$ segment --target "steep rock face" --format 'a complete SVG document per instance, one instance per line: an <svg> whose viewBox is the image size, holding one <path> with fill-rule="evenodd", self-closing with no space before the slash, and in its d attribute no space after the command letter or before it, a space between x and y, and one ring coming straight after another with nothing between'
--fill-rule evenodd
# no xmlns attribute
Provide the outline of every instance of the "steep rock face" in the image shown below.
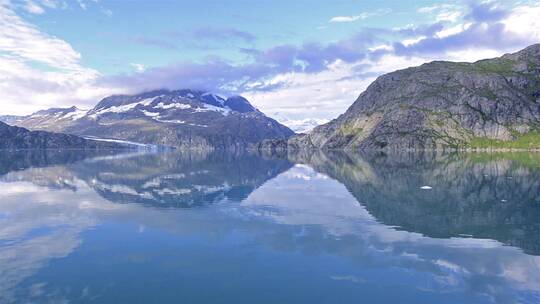
<svg viewBox="0 0 540 304"><path fill-rule="evenodd" d="M54 109L38 112L17 122L17 125L34 129L57 131L82 136L123 140L142 143L193 149L236 148L251 146L265 139L284 139L292 136L294 132L260 112L241 96L236 96L225 99L217 95L195 90L158 90L135 95L116 95L105 98L92 109L83 113L76 112L75 108L65 109ZM58 110L64 110L59 115Z"/></svg>
<svg viewBox="0 0 540 304"><path fill-rule="evenodd" d="M97 142L85 139L77 136L39 131L32 131L22 128L8 125L4 123L0 122L0 149L5 149L9 150L18 149L85 149L108 148L118 148L123 146L117 144Z"/></svg>
<svg viewBox="0 0 540 304"><path fill-rule="evenodd" d="M517 53L505 55L499 58L484 60L473 63L433 62L417 67L397 71L381 76L368 87L345 113L329 123L318 127L308 134L294 137L288 141L288 147L293 149L310 148L335 149L415 149L458 148L495 145L503 147L526 135L528 141L521 141L521 148L540 148L538 129L540 125L540 43L527 48Z"/></svg>

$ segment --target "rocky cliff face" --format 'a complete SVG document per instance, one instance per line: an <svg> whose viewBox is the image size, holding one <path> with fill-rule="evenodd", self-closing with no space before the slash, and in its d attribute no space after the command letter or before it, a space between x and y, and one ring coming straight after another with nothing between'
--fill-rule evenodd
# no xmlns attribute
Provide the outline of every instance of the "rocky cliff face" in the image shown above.
<svg viewBox="0 0 540 304"><path fill-rule="evenodd" d="M420 149L492 147L531 149L540 147L540 44L529 47L515 54L508 54L498 58L479 61L474 63L432 62L420 66L397 71L381 76L366 89L344 114L332 121L316 128L308 134L291 138L287 143L289 149ZM261 148L282 147L284 143L266 141Z"/></svg>
<svg viewBox="0 0 540 304"><path fill-rule="evenodd" d="M74 108L45 110L15 120L14 124L34 130L43 130L67 133L82 136L123 140L140 143L194 149L213 149L244 148L255 144L265 139L284 139L292 136L294 132L265 115L254 107L244 97L236 96L225 99L219 96L201 91L187 90L157 90L136 95L116 95L105 98L89 111L84 111Z"/></svg>
<svg viewBox="0 0 540 304"><path fill-rule="evenodd" d="M10 126L4 123L0 122L0 149L12 150L19 149L88 149L111 148L125 148L126 146L113 143L97 142L76 136L42 131L30 131L24 128Z"/></svg>

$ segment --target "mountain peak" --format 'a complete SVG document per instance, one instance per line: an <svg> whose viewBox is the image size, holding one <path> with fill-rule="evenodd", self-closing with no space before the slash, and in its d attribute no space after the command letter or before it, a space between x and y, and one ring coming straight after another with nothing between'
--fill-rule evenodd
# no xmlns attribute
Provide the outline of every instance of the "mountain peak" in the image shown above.
<svg viewBox="0 0 540 304"><path fill-rule="evenodd" d="M253 106L250 103L247 99L241 96L230 96L224 103L224 105L235 111L242 113L253 112L257 111L257 109Z"/></svg>
<svg viewBox="0 0 540 304"><path fill-rule="evenodd" d="M230 111L242 113L253 112L259 111L254 107L243 96L234 96L227 98L221 96L214 93L199 90L183 89L173 90L161 89L144 92L132 95L112 95L101 100L91 112L90 114L94 114L104 112L108 109L116 108L113 112L117 112L122 108L129 110L138 108L139 104L144 107L151 106L155 106L160 103L167 104L166 107L171 104L186 104L185 108L188 109L188 104L197 102L222 109L225 111ZM172 108L180 108L180 106L169 106Z"/></svg>

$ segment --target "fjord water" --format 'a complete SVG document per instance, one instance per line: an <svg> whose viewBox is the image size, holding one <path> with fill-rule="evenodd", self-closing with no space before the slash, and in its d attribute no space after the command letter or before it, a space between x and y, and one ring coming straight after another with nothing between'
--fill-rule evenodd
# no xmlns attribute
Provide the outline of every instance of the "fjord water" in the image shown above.
<svg viewBox="0 0 540 304"><path fill-rule="evenodd" d="M538 303L540 299L540 156L536 154L371 154L319 153L282 156L262 156L246 153L182 153L86 155L77 151L3 152L0 158L0 303Z"/></svg>

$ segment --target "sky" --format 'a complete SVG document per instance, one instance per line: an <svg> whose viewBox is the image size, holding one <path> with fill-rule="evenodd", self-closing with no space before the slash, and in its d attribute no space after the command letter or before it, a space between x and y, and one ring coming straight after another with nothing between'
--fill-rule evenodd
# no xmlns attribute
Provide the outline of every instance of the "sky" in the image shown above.
<svg viewBox="0 0 540 304"><path fill-rule="evenodd" d="M288 125L310 122L320 123L336 117L345 111L376 77L385 73L435 60L472 61L499 56L540 42L540 0L471 1L395 0L181 0L0 0L0 114L26 115L44 108L77 106L81 108L91 108L101 99L112 94L131 94L154 89L196 89L210 91L224 96L243 95L264 113Z"/></svg>

